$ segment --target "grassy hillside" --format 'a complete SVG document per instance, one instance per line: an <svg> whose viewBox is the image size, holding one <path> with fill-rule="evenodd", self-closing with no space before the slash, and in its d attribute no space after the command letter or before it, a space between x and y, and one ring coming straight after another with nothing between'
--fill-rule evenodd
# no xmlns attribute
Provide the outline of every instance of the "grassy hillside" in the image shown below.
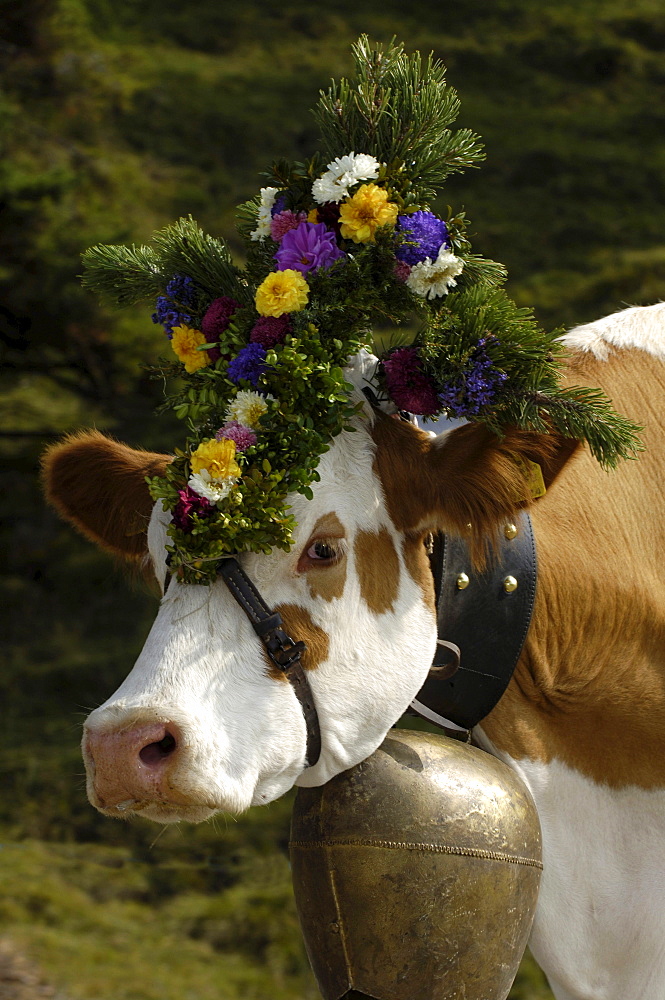
<svg viewBox="0 0 665 1000"><path fill-rule="evenodd" d="M510 266L509 291L550 325L583 321L621 306L665 297L665 14L661 0L468 0L464 3L384 0L340 1L327 8L293 0L279 6L229 0L222 4L168 0L0 0L0 440L4 569L0 593L7 647L0 679L5 736L0 747L0 835L11 847L0 856L6 894L0 924L33 950L72 998L206 996L301 999L315 995L295 933L285 860L289 801L226 823L164 832L145 824L115 824L94 814L84 798L78 742L81 717L118 685L139 649L155 610L155 597L130 581L44 509L34 474L43 443L65 430L92 423L144 448L168 448L174 432L168 420L152 415L161 388L146 380L138 363L153 360L162 347L146 308L110 315L79 287L79 252L91 243L140 241L179 214L191 212L205 227L233 241L233 206L255 192L270 159L311 153L316 135L308 110L330 78L351 70L350 44L362 30L383 41L395 34L411 49L435 50L463 100L460 122L484 135L488 160L480 170L452 179L444 200L471 216L475 249ZM548 993L527 968L511 996L539 1000ZM170 977L155 973L138 983L139 970L167 955L178 958ZM266 865L275 872L275 885L260 881Z"/></svg>

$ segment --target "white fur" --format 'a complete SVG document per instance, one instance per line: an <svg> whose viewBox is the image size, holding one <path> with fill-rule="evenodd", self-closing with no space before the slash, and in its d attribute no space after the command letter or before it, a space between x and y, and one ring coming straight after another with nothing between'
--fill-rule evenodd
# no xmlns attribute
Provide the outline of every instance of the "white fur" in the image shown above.
<svg viewBox="0 0 665 1000"><path fill-rule="evenodd" d="M169 779L201 809L238 812L253 804L265 803L285 793L294 784L319 785L366 758L378 745L423 683L436 645L436 622L420 588L403 566L400 537L389 520L381 487L372 467L375 448L369 432L369 418L362 418L355 433L343 432L322 459L312 502L297 494L289 498L298 524L293 551L242 555L241 562L269 606L292 604L305 609L329 638L329 658L308 673L322 728L323 750L318 764L305 770L306 731L301 708L289 683L269 677L259 640L221 579L209 587L183 585L172 579L144 648L132 671L116 693L87 719L88 730L113 732L139 718L174 722L184 735L181 761ZM343 596L329 601L312 597L305 573L297 573L297 563L318 518L334 511L347 531L347 577ZM352 546L358 530L376 532L382 527L391 533L401 566L398 595L392 609L380 615L371 612L361 595ZM166 518L159 504L155 506L147 538L158 581L165 579ZM156 806L142 809L143 815L163 821L177 818L173 810Z"/></svg>
<svg viewBox="0 0 665 1000"><path fill-rule="evenodd" d="M645 307L630 307L593 322L573 328L561 338L563 344L572 349L577 349L593 353L599 360L606 360L611 352L611 347L624 348L637 348L665 360L665 302Z"/></svg>
<svg viewBox="0 0 665 1000"><path fill-rule="evenodd" d="M523 778L534 798L542 825L544 870L530 946L536 960L546 972L557 1000L665 1000L665 870L663 864L663 833L665 829L665 795L662 790L649 791L633 787L614 789L595 783L556 760L547 765L529 760L512 760L507 754L497 754ZM497 750L478 734L491 753Z"/></svg>

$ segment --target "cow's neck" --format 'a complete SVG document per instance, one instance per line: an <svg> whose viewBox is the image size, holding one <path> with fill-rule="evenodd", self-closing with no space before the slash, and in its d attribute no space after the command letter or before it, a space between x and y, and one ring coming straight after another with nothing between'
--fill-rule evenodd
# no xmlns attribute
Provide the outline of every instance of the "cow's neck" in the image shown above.
<svg viewBox="0 0 665 1000"><path fill-rule="evenodd" d="M654 511L660 501L665 473L659 448L649 448L650 440L661 432L655 422L644 430L647 450L636 465L628 462L610 475L602 471L587 453L575 457L546 497L535 504L532 515L538 550L539 580L532 625L511 685L482 728L498 750L517 760L561 761L597 782L617 788L634 785L647 789L663 785L662 766L665 738L665 529ZM593 521L598 514L597 496L608 496L600 524Z"/></svg>

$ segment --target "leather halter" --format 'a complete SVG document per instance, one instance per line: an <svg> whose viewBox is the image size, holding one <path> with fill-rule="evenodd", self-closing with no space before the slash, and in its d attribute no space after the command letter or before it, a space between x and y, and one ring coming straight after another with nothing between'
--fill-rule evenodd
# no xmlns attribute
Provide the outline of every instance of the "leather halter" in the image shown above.
<svg viewBox="0 0 665 1000"><path fill-rule="evenodd" d="M226 556L218 562L218 574L224 581L233 596L247 616L255 632L263 642L270 659L290 683L301 706L307 729L306 756L306 767L312 767L318 762L321 750L321 736L319 722L312 691L300 658L306 647L305 642L293 640L282 627L283 621L279 613L270 610L258 591L235 558Z"/></svg>
<svg viewBox="0 0 665 1000"><path fill-rule="evenodd" d="M535 542L529 513L522 512L515 522L517 532L512 538L501 534L496 554L484 572L474 574L467 544L464 539L440 535L436 537L430 558L435 585L438 622L439 645L430 674L410 707L417 713L440 726L465 731L472 729L494 708L507 688L521 653L531 620L535 597L537 572ZM518 582L515 590L507 591L504 585L508 576ZM469 579L460 590L460 574L466 574ZM457 650L459 658L450 655L450 646Z"/></svg>

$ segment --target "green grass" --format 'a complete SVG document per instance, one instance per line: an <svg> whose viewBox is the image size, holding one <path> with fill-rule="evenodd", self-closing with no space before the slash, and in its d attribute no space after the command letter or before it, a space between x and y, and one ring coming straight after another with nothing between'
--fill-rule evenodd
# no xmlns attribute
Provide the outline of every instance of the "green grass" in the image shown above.
<svg viewBox="0 0 665 1000"><path fill-rule="evenodd" d="M177 850L179 833L170 830L154 844L149 861L136 856L128 849L88 844L55 845L36 841L3 844L0 850L0 929L37 963L46 979L71 1000L315 1000L319 995L305 956L296 917L287 859L281 851L236 856L232 871L227 864L217 867L212 857L187 862ZM550 1000L551 996L536 965L527 956L510 997L514 1000ZM222 884L217 881L215 867L223 868Z"/></svg>

